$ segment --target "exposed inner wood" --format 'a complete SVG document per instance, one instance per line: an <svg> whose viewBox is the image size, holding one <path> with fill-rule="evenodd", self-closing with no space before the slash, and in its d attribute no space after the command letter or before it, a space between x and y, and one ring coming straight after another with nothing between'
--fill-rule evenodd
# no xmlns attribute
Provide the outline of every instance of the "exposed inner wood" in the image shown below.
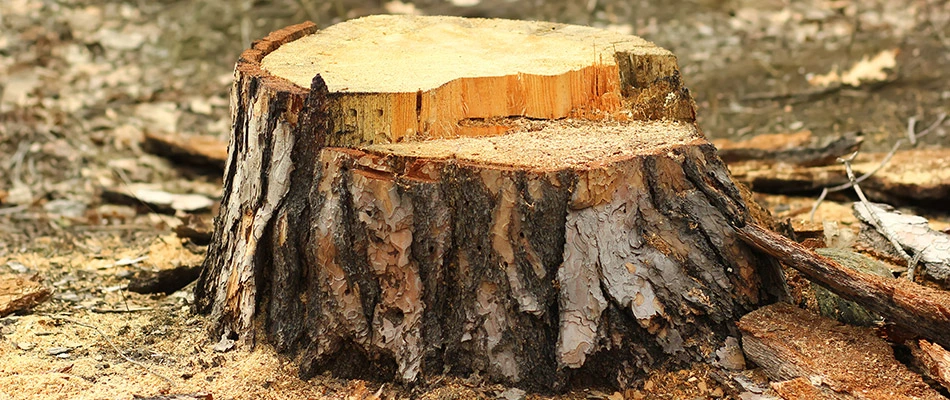
<svg viewBox="0 0 950 400"><path fill-rule="evenodd" d="M676 69L675 58L670 52L640 38L587 27L541 22L439 17L371 16L336 25L283 45L263 58L261 69L303 88L309 88L316 73L324 79L335 103L331 113L334 124L345 139L338 144L353 147L364 144L389 143L418 139L489 135L503 133L506 128L488 129L464 125L465 120L515 116L546 119L569 117L630 119L638 116L624 104L623 98L632 96L631 88L640 88L659 78L671 76ZM673 97L662 100L672 105L679 101L675 92L661 93Z"/></svg>
<svg viewBox="0 0 950 400"><path fill-rule="evenodd" d="M612 162L638 155L662 153L671 147L691 143L699 144L706 141L693 124L660 121L610 122L594 122L577 120L559 121L522 121L512 122L518 125L501 137L462 138L405 143L372 145L363 149L369 152L384 155L442 160L451 159L485 165L520 168L530 170L558 170L568 168L583 168Z"/></svg>

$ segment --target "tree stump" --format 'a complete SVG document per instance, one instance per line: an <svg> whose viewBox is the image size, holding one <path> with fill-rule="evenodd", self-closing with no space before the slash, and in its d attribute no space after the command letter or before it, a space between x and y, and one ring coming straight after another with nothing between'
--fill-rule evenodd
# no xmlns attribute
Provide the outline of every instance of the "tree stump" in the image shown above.
<svg viewBox="0 0 950 400"><path fill-rule="evenodd" d="M749 250L730 227L730 222L751 217L723 162L695 124L695 104L680 80L674 55L640 38L591 28L550 23L441 17L376 16L353 20L319 31L309 22L274 32L240 55L232 91L232 133L221 209L196 293L197 310L212 314L216 337L225 336L247 345L263 340L299 363L304 378L328 370L340 376L413 382L434 375L479 373L494 381L537 390L557 390L572 382L626 384L656 366L711 360L726 337L740 335L734 324L743 314L774 299L782 277L775 263Z"/></svg>

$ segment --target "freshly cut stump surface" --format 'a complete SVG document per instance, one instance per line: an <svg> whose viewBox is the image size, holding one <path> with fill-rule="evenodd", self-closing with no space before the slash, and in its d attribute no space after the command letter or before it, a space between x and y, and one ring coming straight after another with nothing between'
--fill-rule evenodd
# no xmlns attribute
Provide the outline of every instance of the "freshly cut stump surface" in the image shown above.
<svg viewBox="0 0 950 400"><path fill-rule="evenodd" d="M311 23L291 26L255 43L237 62L232 98L233 128L221 210L196 294L197 308L216 321L215 337L227 336L244 344L266 341L299 363L304 377L331 370L336 375L411 382L441 374L480 374L494 381L544 391L559 390L572 383L630 385L650 368L708 360L728 336L739 336L734 322L743 314L782 295L781 275L772 260L760 257L739 241L729 223L753 218L715 150L695 125L695 104L680 80L673 54L639 38L583 27L549 23L440 17L376 16L353 20L318 31Z"/></svg>

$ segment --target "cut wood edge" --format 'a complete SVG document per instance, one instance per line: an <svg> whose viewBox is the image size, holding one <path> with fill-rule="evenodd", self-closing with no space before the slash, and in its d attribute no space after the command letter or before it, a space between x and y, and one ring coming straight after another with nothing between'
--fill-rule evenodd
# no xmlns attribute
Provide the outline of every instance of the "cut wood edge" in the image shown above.
<svg viewBox="0 0 950 400"><path fill-rule="evenodd" d="M915 342L908 343L913 357L916 364L923 370L924 374L938 383L946 389L950 390L950 351L939 345L922 339Z"/></svg>
<svg viewBox="0 0 950 400"><path fill-rule="evenodd" d="M673 148L684 146L698 146L708 143L694 124L671 121L592 122L579 120L535 121L521 119L512 122L513 128L503 136L431 140L419 142L367 146L363 150L381 157L393 157L402 159L401 164L413 163L415 169L436 170L422 166L429 162L443 163L452 161L469 165L476 165L488 169L516 169L528 171L543 171L576 170L597 168L634 157L667 153Z"/></svg>
<svg viewBox="0 0 950 400"><path fill-rule="evenodd" d="M310 89L314 76L319 74L327 86L332 104L330 110L332 130L327 145L350 147L431 139L499 135L511 128L496 118L523 117L542 119L580 118L585 119L671 119L695 122L695 104L680 80L674 55L638 37L588 27L542 22L446 17L381 16L358 18L317 31L311 26L290 27L269 39L246 58L246 72L264 73L300 90ZM400 49L399 57L382 57L395 49Z"/></svg>

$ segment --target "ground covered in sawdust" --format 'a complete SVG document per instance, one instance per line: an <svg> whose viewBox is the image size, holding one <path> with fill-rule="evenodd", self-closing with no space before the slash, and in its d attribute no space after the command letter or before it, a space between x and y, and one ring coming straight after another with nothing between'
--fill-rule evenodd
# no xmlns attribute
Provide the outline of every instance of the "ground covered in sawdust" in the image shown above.
<svg viewBox="0 0 950 400"><path fill-rule="evenodd" d="M684 79L700 106L700 126L708 136L739 139L756 134L810 130L824 136L863 130L867 149L882 151L905 134L910 117L925 126L950 109L950 6L945 0L893 1L804 0L799 2L691 0L632 2L612 0L589 1L423 0L415 2L350 0L200 1L3 0L0 10L0 275L29 277L52 289L52 297L29 311L0 318L0 398L128 398L172 394L212 395L215 399L292 398L520 398L521 392L483 383L477 377L447 378L413 387L321 377L301 382L293 367L263 347L250 354L237 350L215 351L204 317L192 315L190 287L168 294L145 295L128 292L127 285L136 272L200 264L204 247L174 234L173 229L191 217L209 223L215 207L180 211L158 210L116 195L141 186L218 200L221 171L184 166L143 151L144 134L214 135L226 139L229 132L228 104L233 62L241 50L273 29L310 19L321 26L372 13L419 13L549 20L590 25L638 34L678 55ZM738 391L759 390L753 379L715 379L704 365L690 370L659 372L626 393L582 388L562 398L682 398L736 396ZM823 88L812 83L879 54L893 54L893 64L867 84ZM794 217L808 202L770 198L772 210ZM947 128L940 127L919 146L947 146Z"/></svg>

